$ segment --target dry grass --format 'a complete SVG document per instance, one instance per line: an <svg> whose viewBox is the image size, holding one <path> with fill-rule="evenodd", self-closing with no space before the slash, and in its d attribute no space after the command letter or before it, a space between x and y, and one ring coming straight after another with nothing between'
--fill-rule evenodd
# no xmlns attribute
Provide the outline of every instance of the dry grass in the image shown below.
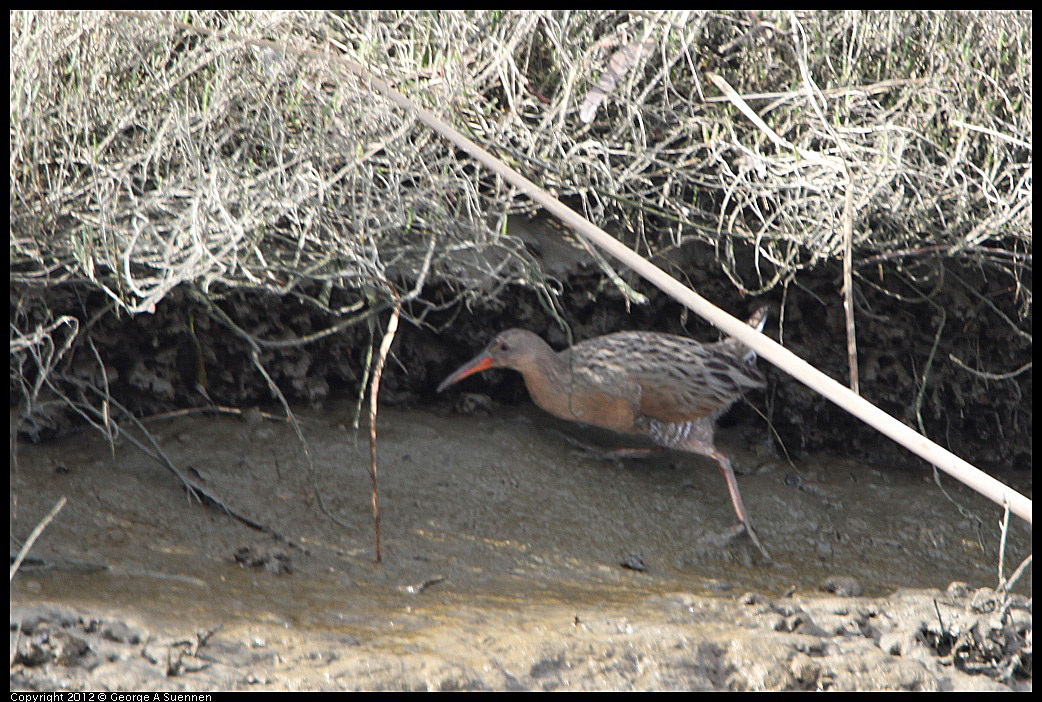
<svg viewBox="0 0 1042 702"><path fill-rule="evenodd" d="M291 297L343 324L355 323L403 298L402 319L423 325L432 309L499 295L512 282L555 291L519 238L504 230L507 215L530 210L531 204L339 69L335 60L343 51L453 123L507 162L648 253L663 252L693 238L716 246L720 266L744 292L760 293L797 279L799 272L843 255L844 218L852 231L855 268L882 261L958 257L1009 280L1019 327L1030 312L1032 84L1032 14L987 12L626 13L614 12L305 12L155 13L144 19L106 13L18 12L11 14L10 193L11 197L12 389L31 404L67 342L51 331L83 331L49 314L32 291L67 286L105 293L111 314L150 312L179 285L212 302L236 289ZM616 50L638 43L645 48L613 83L587 125L577 113ZM221 35L201 35L167 23L167 19L288 47L282 53ZM456 296L430 299L424 289L432 279L445 283ZM346 291L347 303L330 305L330 290ZM751 276L737 258L754 256ZM906 299L930 297L924 286Z"/></svg>

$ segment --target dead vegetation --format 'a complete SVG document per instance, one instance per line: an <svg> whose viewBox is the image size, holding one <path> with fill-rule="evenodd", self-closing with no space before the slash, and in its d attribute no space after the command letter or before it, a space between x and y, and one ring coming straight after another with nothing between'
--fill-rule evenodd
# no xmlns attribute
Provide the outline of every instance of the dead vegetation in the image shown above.
<svg viewBox="0 0 1042 702"><path fill-rule="evenodd" d="M694 242L715 250L717 266L743 295L781 292L783 319L810 274L849 255L856 317L890 334L897 371L886 353L866 351L864 375L888 388L902 387L893 402L932 433L951 431L950 413L967 414L1003 396L1014 404L986 416L1009 436L1030 428L1031 262L1032 16L1025 12L374 12L316 13L294 12L14 13L11 17L11 392L22 432L40 436L71 408L106 432L126 419L113 402L112 384L135 378L136 388L169 400L175 353L116 371L112 358L126 352L114 325L174 302L182 310L156 319L188 349L188 377L205 393L214 353L198 340L219 329L258 354L254 363L294 365L291 398L320 398L306 346L352 328L351 341L375 346L396 299L410 328L443 329L459 306L496 304L519 286L535 288L549 311L561 309L565 287L507 224L508 216L530 214L530 203L337 66L345 54L457 126L487 149L647 255L666 258ZM371 374L367 363L348 377L362 392ZM223 396L231 404L248 396L226 384ZM246 310L275 304L281 319Z"/></svg>

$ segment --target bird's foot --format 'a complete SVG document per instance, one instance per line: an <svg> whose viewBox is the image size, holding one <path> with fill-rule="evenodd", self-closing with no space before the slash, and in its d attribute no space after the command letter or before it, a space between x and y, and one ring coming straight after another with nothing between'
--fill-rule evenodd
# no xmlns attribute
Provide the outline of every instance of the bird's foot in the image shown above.
<svg viewBox="0 0 1042 702"><path fill-rule="evenodd" d="M745 533L752 543L762 555L768 563L773 563L771 557L758 538L754 530L746 523L740 522L732 527L721 532L714 532L708 533L699 539L700 544L714 548L723 548L728 546Z"/></svg>
<svg viewBox="0 0 1042 702"><path fill-rule="evenodd" d="M773 563L773 560L768 552L757 537L755 532L748 523L741 523L741 527L749 537L754 546L759 550L768 563Z"/></svg>
<svg viewBox="0 0 1042 702"><path fill-rule="evenodd" d="M562 438L568 443L575 447L580 451L586 453L595 453L602 450L591 444L584 442L569 434L561 431L554 430L553 432Z"/></svg>

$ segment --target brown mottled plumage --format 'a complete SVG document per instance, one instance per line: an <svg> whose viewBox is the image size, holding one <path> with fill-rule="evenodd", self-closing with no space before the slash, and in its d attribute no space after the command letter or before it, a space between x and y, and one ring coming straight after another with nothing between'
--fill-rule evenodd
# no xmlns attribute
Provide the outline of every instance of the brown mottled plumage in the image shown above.
<svg viewBox="0 0 1042 702"><path fill-rule="evenodd" d="M446 378L438 388L438 392L470 375L491 368L513 368L521 373L534 404L557 417L622 432L644 434L662 446L706 455L716 460L726 480L735 513L757 547L767 555L749 524L729 459L712 445L716 419L747 391L763 387L764 378L754 364L755 353L731 337L709 345L679 336L654 332L618 332L585 341L557 353L536 334L519 328L499 332L479 355ZM747 324L762 331L767 312L767 306L757 309Z"/></svg>

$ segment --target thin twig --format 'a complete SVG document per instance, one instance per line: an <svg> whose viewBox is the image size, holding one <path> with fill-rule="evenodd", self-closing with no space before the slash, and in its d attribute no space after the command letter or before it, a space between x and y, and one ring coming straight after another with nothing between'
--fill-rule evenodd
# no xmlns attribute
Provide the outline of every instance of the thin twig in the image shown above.
<svg viewBox="0 0 1042 702"><path fill-rule="evenodd" d="M371 479L371 500L374 530L375 556L376 563L381 561L380 530L380 518L377 489L376 438L376 425L379 388L383 367L398 327L401 305L401 301L392 285L386 283L394 298L394 307L381 343L370 387L370 410L369 414L370 454L369 470Z"/></svg>
<svg viewBox="0 0 1042 702"><path fill-rule="evenodd" d="M36 525L23 545L10 569L9 582L12 581L26 555L47 526L64 506L66 504L67 498L63 495L46 516Z"/></svg>

